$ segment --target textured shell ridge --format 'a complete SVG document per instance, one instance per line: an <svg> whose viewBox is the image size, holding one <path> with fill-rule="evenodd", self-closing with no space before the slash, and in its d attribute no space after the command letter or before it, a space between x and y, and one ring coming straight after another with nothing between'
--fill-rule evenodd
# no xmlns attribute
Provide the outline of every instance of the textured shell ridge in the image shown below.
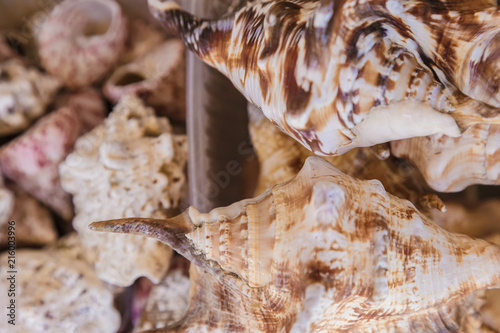
<svg viewBox="0 0 500 333"><path fill-rule="evenodd" d="M168 220L127 219L95 223L91 227L99 231L130 232L156 237L170 245L193 262L189 310L183 319L173 326L180 333L202 328L208 331L231 331L310 332L351 330L368 332L373 329L381 331L407 330L420 326L424 331L451 331L465 324L468 315L458 312L461 305L476 301L475 292L500 286L500 249L488 242L446 232L416 210L412 204L388 194L379 181L360 181L343 174L327 162L317 157L309 157L297 178L274 186L255 199L248 199L203 215L193 208L178 217ZM262 224L254 231L253 219L259 219Z"/></svg>

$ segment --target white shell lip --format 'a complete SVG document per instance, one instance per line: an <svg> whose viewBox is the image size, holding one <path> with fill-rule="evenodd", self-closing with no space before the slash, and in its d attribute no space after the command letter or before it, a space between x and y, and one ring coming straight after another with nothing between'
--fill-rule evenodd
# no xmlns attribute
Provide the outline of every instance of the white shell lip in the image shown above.
<svg viewBox="0 0 500 333"><path fill-rule="evenodd" d="M174 67L177 63L178 55L183 53L184 46L179 40L170 40L163 43L149 53L134 62L119 67L111 76L107 81L104 88L104 92L107 97L116 102L122 97L130 93L139 93L145 91L151 91L156 89L159 85L161 80L167 76L173 71ZM173 56L162 56L167 52ZM130 82L127 82L127 77L131 78Z"/></svg>

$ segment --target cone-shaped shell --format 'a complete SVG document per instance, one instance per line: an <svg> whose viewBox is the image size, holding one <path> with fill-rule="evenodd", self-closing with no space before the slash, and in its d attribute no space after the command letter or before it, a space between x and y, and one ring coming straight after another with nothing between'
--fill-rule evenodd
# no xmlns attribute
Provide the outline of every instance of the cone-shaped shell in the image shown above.
<svg viewBox="0 0 500 333"><path fill-rule="evenodd" d="M274 186L255 199L246 200L202 214L192 207L177 218L165 220L126 219L95 223L90 226L96 230L147 235L161 240L192 261L190 301L188 311L183 319L168 328L164 332L238 331L261 332L329 332L355 330L359 332L373 332L418 329L422 331L450 331L478 326L473 313L477 309L475 292L483 289L500 287L500 248L488 242L446 232L422 215L407 201L396 198L387 193L378 181L360 181L343 174L328 163L316 157L310 157L295 180ZM466 312L460 306L469 306Z"/></svg>
<svg viewBox="0 0 500 333"><path fill-rule="evenodd" d="M441 2L432 6L423 1L378 0L361 2L352 0L339 1L327 0L251 1L233 16L214 21L199 19L183 11L171 1L149 0L150 8L157 19L168 29L177 34L201 59L224 73L249 100L258 106L273 123L318 155L332 155L341 154L355 147L368 146L399 139L438 134L458 137L461 129L482 122L500 122L500 88L498 77L500 62L498 39L500 35L500 9L490 2L465 6Z"/></svg>

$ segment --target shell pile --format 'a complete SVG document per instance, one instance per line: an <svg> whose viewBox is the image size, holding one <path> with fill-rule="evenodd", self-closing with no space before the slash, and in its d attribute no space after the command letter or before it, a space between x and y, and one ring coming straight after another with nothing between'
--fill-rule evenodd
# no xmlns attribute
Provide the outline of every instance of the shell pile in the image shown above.
<svg viewBox="0 0 500 333"><path fill-rule="evenodd" d="M42 12L24 18L31 30L13 28L0 34L0 251L0 293L13 288L9 258L16 255L15 278L16 329L25 332L118 333L147 332L500 332L500 61L500 3L496 0L228 0L229 11L218 18L197 18L172 1L148 0L150 22L137 17L125 0L61 0L46 5ZM258 171L236 162L247 187L239 192L255 193L254 198L235 197L231 205L203 212L188 206L187 183L199 181L200 166L188 159L188 142L192 157L208 134L193 131L193 114L186 118L186 104L192 112L212 112L215 106L206 104L217 83L194 71L200 65L185 61L187 50L226 76L248 101L247 117L250 141L258 161ZM11 331L12 310L1 304L0 333ZM198 78L207 84L201 97L188 90ZM219 143L230 137L229 130L218 133ZM223 146L208 149L206 154L217 155Z"/></svg>

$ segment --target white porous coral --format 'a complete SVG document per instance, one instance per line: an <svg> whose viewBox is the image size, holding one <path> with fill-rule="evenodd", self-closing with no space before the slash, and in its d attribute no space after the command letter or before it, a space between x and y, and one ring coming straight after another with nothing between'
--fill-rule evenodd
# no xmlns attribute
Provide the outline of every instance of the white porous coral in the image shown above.
<svg viewBox="0 0 500 333"><path fill-rule="evenodd" d="M11 59L0 64L0 135L7 135L19 132L27 128L38 118L46 112L46 108L60 87L60 83L56 79L33 68L27 67L20 61L16 59Z"/></svg>
<svg viewBox="0 0 500 333"><path fill-rule="evenodd" d="M88 225L94 221L125 217L138 217L165 218L172 209L176 208L183 196L185 185L184 169L187 159L186 137L182 135L173 135L168 119L156 117L153 109L145 107L138 97L127 96L121 100L103 124L93 130L78 140L74 151L60 167L60 172L63 188L72 194L76 214L73 224L79 235L86 250L87 259L95 264L97 275L105 281L115 285L124 286L132 284L137 277L146 276L157 284L167 271L172 252L169 247L154 240L131 235L98 234L88 229Z"/></svg>
<svg viewBox="0 0 500 333"><path fill-rule="evenodd" d="M18 316L15 322L16 332L29 332L33 333L44 332L88 333L103 333L116 332L120 325L120 316L118 312L113 306L113 294L102 281L100 281L86 262L80 258L75 257L70 251L53 248L44 250L19 250L16 254L16 267L19 272L16 276L16 305ZM3 277L0 281L0 287L6 292L9 288L10 281L4 277L9 275L7 266L9 253L5 252L0 258L0 273ZM0 327L0 332L12 332L12 326L6 321L9 320L7 307L2 305Z"/></svg>

